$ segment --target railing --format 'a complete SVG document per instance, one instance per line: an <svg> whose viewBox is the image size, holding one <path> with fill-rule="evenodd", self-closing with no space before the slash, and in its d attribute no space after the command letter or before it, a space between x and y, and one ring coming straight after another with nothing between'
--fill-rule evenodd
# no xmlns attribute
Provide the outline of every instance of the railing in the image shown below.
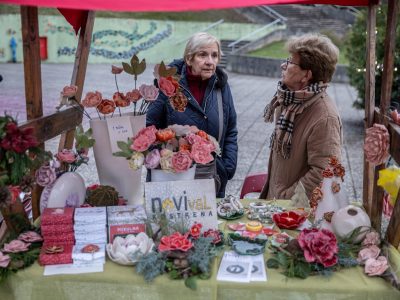
<svg viewBox="0 0 400 300"><path fill-rule="evenodd" d="M276 24L282 22L280 21L282 20L278 19L274 21L252 32L246 35L231 43L227 46L231 48L231 52L233 52L235 50L235 46L241 42L258 33L262 31L275 25Z"/></svg>
<svg viewBox="0 0 400 300"><path fill-rule="evenodd" d="M262 6L258 6L257 8L267 15L276 20L280 19L283 22L281 23L285 23L287 20L287 18L283 16L273 9L268 6L264 5Z"/></svg>
<svg viewBox="0 0 400 300"><path fill-rule="evenodd" d="M205 32L217 26L218 26L224 22L224 19L220 19L220 20L211 24L210 25L203 29L198 31L199 32ZM187 38L185 38L181 40L176 43L176 45L180 44L187 41Z"/></svg>

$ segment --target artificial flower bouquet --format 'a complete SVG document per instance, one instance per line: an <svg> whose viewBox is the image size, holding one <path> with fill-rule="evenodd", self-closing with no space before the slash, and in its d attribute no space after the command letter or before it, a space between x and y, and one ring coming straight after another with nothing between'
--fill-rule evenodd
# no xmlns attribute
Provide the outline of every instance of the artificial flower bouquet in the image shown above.
<svg viewBox="0 0 400 300"><path fill-rule="evenodd" d="M267 266L270 268L282 268L284 276L291 277L306 278L311 275L330 275L335 271L345 268L359 266L363 266L365 274L369 276L379 276L389 281L395 288L400 289L400 282L390 265L389 253L387 245L381 241L379 234L369 228L359 227L350 233L345 237L340 239L336 237L334 233L326 229L313 228L303 229L295 239L286 234L282 234L273 237L270 243L270 247L273 257L267 260Z"/></svg>
<svg viewBox="0 0 400 300"><path fill-rule="evenodd" d="M157 250L149 253L141 257L138 262L136 268L137 273L143 275L146 281L152 281L156 276L167 273L171 279L184 279L186 287L196 289L196 278L205 279L210 278L211 274L212 261L223 245L223 234L218 230L210 229L201 233L202 224L194 223L189 230L178 230L163 236L158 243Z"/></svg>
<svg viewBox="0 0 400 300"><path fill-rule="evenodd" d="M115 80L116 92L112 95L112 99L106 99L100 91L91 91L86 94L81 103L83 110L80 105L74 106L78 109L87 117L91 119L90 115L84 108L95 108L97 112L99 119L106 119L107 114L113 116L117 107L121 117L121 109L126 109L133 104L133 115L138 116L146 114L150 104L156 100L160 91L168 98L172 107L178 111L184 111L188 102L178 82L179 78L176 68L166 67L164 63L155 65L153 74L158 83L158 87L153 84L141 84L138 88L138 76L146 70L146 62L144 58L139 63L139 58L134 54L129 63L122 62L122 67L112 65L110 73L114 74ZM75 98L78 88L75 86L67 86L62 89L60 105L56 108L58 109L73 102L79 104ZM125 93L119 90L117 76L123 72L134 76L134 89Z"/></svg>
<svg viewBox="0 0 400 300"><path fill-rule="evenodd" d="M92 130L88 129L85 133L81 125L75 129L75 149L64 149L60 151L54 156L48 152L48 158L43 165L38 168L35 174L37 184L43 187L51 186L56 180L59 177L66 172L75 172L80 165L87 164L89 159L88 154L89 148L93 147L95 140L91 138Z"/></svg>
<svg viewBox="0 0 400 300"><path fill-rule="evenodd" d="M144 128L138 132L138 134L127 142L119 141L118 145L121 151L114 153L115 156L124 157L129 161L129 165L132 170L137 170L144 166L149 169L161 169L167 172L171 172L176 173L185 172L195 164L206 164L212 162L214 159L213 153L219 156L220 152L219 145L215 138L200 130L196 126L180 125L174 124L165 129L161 129L157 130L155 126L151 126Z"/></svg>

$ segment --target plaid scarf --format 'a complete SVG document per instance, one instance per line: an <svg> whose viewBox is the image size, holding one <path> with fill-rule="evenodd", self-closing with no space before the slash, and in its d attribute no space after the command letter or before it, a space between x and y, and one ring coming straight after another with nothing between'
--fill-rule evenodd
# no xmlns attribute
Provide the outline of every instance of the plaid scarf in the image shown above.
<svg viewBox="0 0 400 300"><path fill-rule="evenodd" d="M275 129L270 140L270 148L281 154L284 159L288 159L290 155L292 140L292 135L294 131L294 125L295 116L302 113L304 109L311 105L320 98L315 96L325 91L329 84L321 82L312 84L298 91L290 91L279 80L278 84L277 91L270 103L265 107L264 114L264 118L265 122L274 122L274 113L276 109L279 116L279 118L276 123Z"/></svg>

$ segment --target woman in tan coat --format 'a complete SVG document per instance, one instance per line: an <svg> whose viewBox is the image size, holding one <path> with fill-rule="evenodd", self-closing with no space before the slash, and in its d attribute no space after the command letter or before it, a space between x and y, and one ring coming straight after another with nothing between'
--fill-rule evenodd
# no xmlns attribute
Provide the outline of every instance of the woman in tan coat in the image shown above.
<svg viewBox="0 0 400 300"><path fill-rule="evenodd" d="M288 199L292 197L297 186L302 184L309 198L313 190L322 180L322 172L328 163L328 159L333 155L341 159L342 127L340 118L335 105L326 92L328 85L332 78L338 60L339 50L327 37L315 34L308 34L289 40L286 46L291 56L281 65L282 73L282 80L278 82L277 92L266 108L264 116L266 122L273 122L275 117L275 128L271 138L271 150L268 168L268 177L260 197L262 199Z"/></svg>

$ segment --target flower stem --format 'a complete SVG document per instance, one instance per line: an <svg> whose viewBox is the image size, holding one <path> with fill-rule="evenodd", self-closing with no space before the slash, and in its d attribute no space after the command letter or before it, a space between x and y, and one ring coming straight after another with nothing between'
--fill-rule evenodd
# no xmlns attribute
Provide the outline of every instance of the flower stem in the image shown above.
<svg viewBox="0 0 400 300"><path fill-rule="evenodd" d="M115 82L117 90L118 94L119 93L119 89L117 81L117 75L115 74L114 73L115 77Z"/></svg>

